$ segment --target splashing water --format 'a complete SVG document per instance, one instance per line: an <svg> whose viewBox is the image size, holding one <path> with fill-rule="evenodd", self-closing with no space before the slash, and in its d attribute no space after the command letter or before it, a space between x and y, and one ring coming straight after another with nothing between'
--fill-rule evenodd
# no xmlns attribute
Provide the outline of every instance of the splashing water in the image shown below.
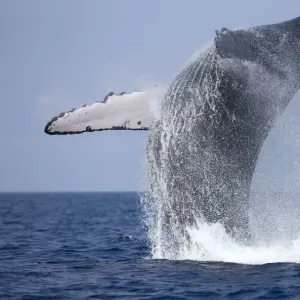
<svg viewBox="0 0 300 300"><path fill-rule="evenodd" d="M193 228L187 228L193 242L191 248L185 247L184 246L176 259L186 259L208 261L217 261L250 264L260 264L276 262L300 262L300 257L299 253L300 245L300 238L288 241L275 241L268 245L263 242L258 242L248 246L241 245L237 243L228 235L220 224L216 224L198 223L198 226ZM153 258L160 258L154 254Z"/></svg>
<svg viewBox="0 0 300 300"><path fill-rule="evenodd" d="M193 80L202 81L201 88L190 87L189 92L189 101L181 101L180 105L168 100L163 109L169 113L164 113L164 118L157 121L150 134L147 154L150 182L152 194L142 194L141 200L148 229L148 233L154 259L167 259L233 262L247 264L259 264L275 262L300 262L300 227L287 226L282 230L279 217L280 209L271 210L261 207L260 213L256 212L251 215L251 210L247 207L251 225L249 229L253 238L250 244L240 244L229 234L221 223L217 222L212 223L205 221L198 209L197 202L205 195L209 195L211 186L219 184L219 178L214 178L213 174L209 173L209 169L215 167L212 149L213 145L208 145L203 153L199 154L199 134L194 131L204 117L205 111L209 110L213 118L217 105L216 100L219 96L218 91L222 69L217 67L213 73L207 71L212 66L216 67L217 59L213 47L204 50L197 59L205 62L202 70L197 69L198 64L191 64L192 70L186 79L179 77L176 83L171 85L167 97L178 100L179 96L188 85L188 81ZM211 201L206 203L213 210L219 211L215 196ZM233 218L239 218L239 211L233 211L228 215ZM257 66L253 66L258 78L262 76ZM184 222L179 218L184 216L194 222ZM181 152L185 154L180 156L182 160L176 161L175 157ZM176 169L175 173L170 171L170 164ZM200 108L195 105L195 101L202 103ZM217 152L218 159L226 159ZM197 181L198 177L205 179L201 182ZM259 199L263 204L268 202L263 199ZM294 233L287 236L288 230ZM235 115L228 116L234 120ZM244 192L242 185L239 191ZM161 129L161 134L155 135ZM272 205L278 205L274 201ZM269 218L269 222L263 221Z"/></svg>
<svg viewBox="0 0 300 300"><path fill-rule="evenodd" d="M239 244L227 233L222 225L218 223L210 224L202 220L197 220L195 226L187 226L186 229L189 235L189 239L182 238L179 250L175 249L164 232L162 226L163 220L158 219L163 217L160 212L155 212L153 206L150 210L149 203L154 200L148 195L143 195L142 202L147 212L147 220L149 228L149 238L152 249L152 259L159 259L184 260L211 261L215 261L245 264L262 264L280 262L291 262L300 263L300 232L299 223L296 227L290 222L299 220L299 210L298 217L284 214L281 210L265 211L260 214L255 216L252 221L251 231L255 236L251 244L247 245ZM268 219L267 224L262 225L265 219ZM170 248L164 247L168 243Z"/></svg>
<svg viewBox="0 0 300 300"><path fill-rule="evenodd" d="M156 212L153 203L153 199L148 195L144 194L141 199L146 213L149 230L148 234L150 243L152 248L152 259L159 259L184 260L211 261L215 261L245 264L262 264L280 262L291 262L300 263L300 225L296 223L299 218L299 210L293 215L287 215L279 209L261 211L260 214L255 214L252 219L251 231L255 238L250 245L243 245L236 242L231 236L227 234L223 226L219 223L211 224L197 219L195 226L187 226L186 229L189 234L189 239L182 238L179 250L169 247L168 249L163 247L167 242L168 238L161 227L163 220L158 220L163 216L158 212ZM266 199L259 199L262 202ZM152 202L152 207L148 206ZM169 245L173 245L169 240ZM265 206L270 203L264 203ZM267 218L268 222L264 223ZM260 209L256 206L256 210Z"/></svg>

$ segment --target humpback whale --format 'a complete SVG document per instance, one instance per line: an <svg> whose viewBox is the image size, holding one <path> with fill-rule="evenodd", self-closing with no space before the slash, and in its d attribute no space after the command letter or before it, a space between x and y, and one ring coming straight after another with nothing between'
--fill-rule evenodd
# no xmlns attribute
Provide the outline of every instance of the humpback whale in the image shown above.
<svg viewBox="0 0 300 300"><path fill-rule="evenodd" d="M156 229L166 232L172 241L166 239L162 247L179 244L183 236L188 238L184 227L195 224L197 220L222 224L228 233L238 241L247 242L251 239L248 228L248 212L251 182L261 148L277 118L283 111L300 87L300 17L280 23L253 27L248 29L231 30L224 28L216 32L213 45L181 71L167 89L161 89L159 93L145 91L131 94L115 95L109 94L106 103L99 103L62 114L48 122L44 131L49 134L69 134L112 129L127 129L132 130L149 129L147 152L148 170L152 196L156 212ZM146 104L154 96L161 99L159 116L152 117Z"/></svg>

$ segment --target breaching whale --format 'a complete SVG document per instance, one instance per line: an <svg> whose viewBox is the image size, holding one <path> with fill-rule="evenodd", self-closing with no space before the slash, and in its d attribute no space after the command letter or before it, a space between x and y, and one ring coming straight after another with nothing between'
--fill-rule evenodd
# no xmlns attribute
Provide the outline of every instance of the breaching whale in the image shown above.
<svg viewBox="0 0 300 300"><path fill-rule="evenodd" d="M186 236L185 226L194 225L198 219L211 223L220 222L229 234L239 241L249 240L248 219L248 211L251 181L261 148L273 125L300 87L300 17L285 22L236 30L222 29L216 33L213 45L207 49L196 59L183 69L167 89L136 92L132 94L107 95L105 103L101 102L62 114L52 119L45 127L45 132L49 134L69 134L112 129L128 129L133 130L150 129L147 148L147 156L151 189L159 230L165 231L172 237L173 243L178 244L182 236ZM152 117L147 106L153 96L161 99L160 116ZM171 245L168 240L162 247Z"/></svg>

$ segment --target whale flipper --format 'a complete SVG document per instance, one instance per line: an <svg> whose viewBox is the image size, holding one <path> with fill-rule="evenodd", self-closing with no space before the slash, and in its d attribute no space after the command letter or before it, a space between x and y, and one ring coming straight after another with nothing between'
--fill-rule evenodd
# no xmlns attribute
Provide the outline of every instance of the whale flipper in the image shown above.
<svg viewBox="0 0 300 300"><path fill-rule="evenodd" d="M102 102L97 102L91 105L85 105L77 109L72 109L66 113L62 113L55 117L47 123L44 130L46 134L54 135L77 134L87 132L110 130L148 130L153 118L149 105L151 105L151 101L159 101L164 92L164 88L156 87L151 89L147 90L130 93L122 93L117 95L111 92L106 96Z"/></svg>

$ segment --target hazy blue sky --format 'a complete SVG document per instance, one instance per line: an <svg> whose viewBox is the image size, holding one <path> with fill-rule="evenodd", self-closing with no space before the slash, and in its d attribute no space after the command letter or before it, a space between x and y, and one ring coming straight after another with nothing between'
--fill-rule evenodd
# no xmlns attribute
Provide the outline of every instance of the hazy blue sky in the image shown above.
<svg viewBox="0 0 300 300"><path fill-rule="evenodd" d="M96 1L56 0L1 0L0 5L0 95L1 106L0 131L0 190L23 191L70 190L135 190L139 187L142 169L142 161L147 136L147 132L108 132L68 136L46 136L43 131L46 122L56 114L69 108L103 99L108 91L129 92L150 83L169 83L193 53L214 36L215 29L253 26L286 20L300 15L300 0L289 1L263 0L240 1L160 0L100 0ZM270 149L276 144L276 151L271 155L264 151L265 163L260 165L260 170L268 176L273 174L273 182L284 182L270 167L274 162L274 168L282 171L282 164L286 168L283 177L288 182L300 173L297 168L298 146L296 134L299 128L300 105L295 100L286 115L296 130L283 129L269 141ZM286 137L290 136L285 143L276 136ZM287 128L283 122L282 128Z"/></svg>

